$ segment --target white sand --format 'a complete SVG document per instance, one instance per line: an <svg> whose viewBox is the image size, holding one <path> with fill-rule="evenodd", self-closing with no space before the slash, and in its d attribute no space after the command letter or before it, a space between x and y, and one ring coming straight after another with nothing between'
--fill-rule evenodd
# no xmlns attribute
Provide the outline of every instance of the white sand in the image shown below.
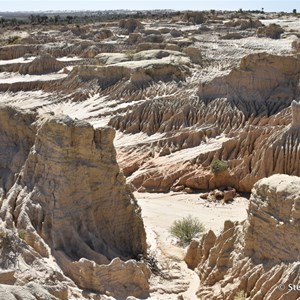
<svg viewBox="0 0 300 300"><path fill-rule="evenodd" d="M30 57L29 57L25 59L24 57L16 58L17 59L5 60L0 60L0 65L4 65L13 64L21 63L23 64L32 62L35 58L34 56Z"/></svg>
<svg viewBox="0 0 300 300"><path fill-rule="evenodd" d="M198 218L205 226L207 230L211 229L217 234L222 231L225 220L240 221L244 220L247 216L246 209L248 206L248 200L239 196L232 204L223 205L221 204L209 204L205 201L199 198L198 194L170 193L163 194L153 193L141 193L135 192L134 194L138 202L142 209L142 215L146 230L150 254L154 253L162 270L169 273L171 280L164 279L159 276L152 276L150 281L151 291L149 300L170 300L177 299L178 295L182 294L185 300L192 300L196 299L195 294L198 288L199 283L199 279L197 274L187 268L186 264L183 260L185 249L177 245L177 240L169 234L168 230L174 221L186 216L191 215Z"/></svg>
<svg viewBox="0 0 300 300"><path fill-rule="evenodd" d="M4 72L0 73L0 84L10 84L18 82L27 82L42 81L46 81L62 79L68 76L66 75L68 74L60 74L54 73L43 75L33 75L25 74L27 75L22 75L18 73L17 73Z"/></svg>
<svg viewBox="0 0 300 300"><path fill-rule="evenodd" d="M170 227L175 220L191 215L200 219L204 224L207 230L211 229L217 233L222 232L224 221L228 220L237 221L242 221L247 217L246 210L248 206L248 201L246 198L238 197L230 204L216 204L210 203L200 198L198 194L172 193L142 193L134 192L135 196L142 209L142 215L146 226L154 228L164 232Z"/></svg>

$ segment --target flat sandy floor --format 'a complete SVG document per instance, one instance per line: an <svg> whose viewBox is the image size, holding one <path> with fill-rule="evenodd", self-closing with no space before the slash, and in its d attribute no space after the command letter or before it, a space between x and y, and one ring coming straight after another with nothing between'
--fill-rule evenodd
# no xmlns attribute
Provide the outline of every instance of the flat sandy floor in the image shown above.
<svg viewBox="0 0 300 300"><path fill-rule="evenodd" d="M164 194L160 193L140 193L134 192L135 196L142 209L142 214L145 225L162 230L167 230L175 220L191 215L198 218L205 226L207 230L212 229L215 233L219 233L223 228L224 220L240 221L244 220L247 215L246 211L249 202L246 198L238 197L230 204L219 204L210 203L200 198L198 194L172 193L168 193Z"/></svg>
<svg viewBox="0 0 300 300"><path fill-rule="evenodd" d="M166 276L158 276L152 275L150 281L150 295L149 300L174 300L181 294L185 300L192 300L197 299L195 294L200 283L198 275L193 271L188 269L183 259L186 249L179 246L176 239L170 235L168 230L174 221L186 216L191 215L198 218L205 226L207 230L212 229L216 234L221 233L225 220L240 221L246 219L247 215L246 210L248 206L249 200L241 197L236 198L231 204L211 203L200 199L198 194L172 193L162 194L138 193L133 193L142 209L142 214L147 235L147 240L149 248L149 253L157 259L159 268Z"/></svg>
<svg viewBox="0 0 300 300"><path fill-rule="evenodd" d="M199 284L199 279L196 273L188 269L183 259L186 248L179 247L176 239L169 234L168 230L174 221L186 216L191 215L198 218L205 226L206 230L212 229L216 234L221 233L225 220L240 221L245 220L247 215L246 210L248 206L249 200L238 196L231 204L209 203L207 201L200 199L198 194L172 193L141 193L135 192L134 194L138 202L142 209L142 215L147 235L147 240L149 247L149 252L155 256L162 271L168 274L169 279L158 276L152 276L150 282L150 289L151 291L149 299L154 300L168 300L177 299L177 295L182 295L185 300L191 300L196 299L195 294Z"/></svg>

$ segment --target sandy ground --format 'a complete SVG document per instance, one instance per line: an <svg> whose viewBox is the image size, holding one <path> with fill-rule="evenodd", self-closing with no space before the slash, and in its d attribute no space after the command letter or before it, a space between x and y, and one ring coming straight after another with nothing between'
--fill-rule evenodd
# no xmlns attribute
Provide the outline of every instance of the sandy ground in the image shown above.
<svg viewBox="0 0 300 300"><path fill-rule="evenodd" d="M0 83L3 84L11 84L17 82L29 82L42 81L46 81L62 79L68 76L66 75L68 74L60 74L54 73L43 75L33 75L25 74L27 75L22 75L18 73L3 72L1 73L0 74Z"/></svg>
<svg viewBox="0 0 300 300"><path fill-rule="evenodd" d="M248 206L248 201L246 198L238 197L230 204L225 204L227 205L209 203L199 197L199 194L172 193L141 193L135 192L135 196L142 209L142 213L145 225L160 231L166 231L172 224L177 219L190 215L199 218L204 224L207 230L211 229L217 233L219 233L223 228L224 221L229 219L233 221L243 221L246 217L246 210Z"/></svg>
<svg viewBox="0 0 300 300"><path fill-rule="evenodd" d="M160 193L142 193L134 192L135 196L142 209L142 215L146 229L150 254L155 256L162 271L162 276L152 276L150 281L151 289L151 293L148 299L167 300L177 299L178 295L182 295L185 300L192 300L196 298L195 293L199 284L199 279L195 272L189 270L183 260L185 249L179 246L176 239L169 234L168 230L174 221L186 216L191 215L198 218L205 226L207 230L212 229L216 234L222 232L224 221L229 219L233 221L241 221L245 219L247 215L246 211L249 201L245 198L237 197L233 203L224 205L222 204L213 204L199 198L199 194L171 193L162 194Z"/></svg>

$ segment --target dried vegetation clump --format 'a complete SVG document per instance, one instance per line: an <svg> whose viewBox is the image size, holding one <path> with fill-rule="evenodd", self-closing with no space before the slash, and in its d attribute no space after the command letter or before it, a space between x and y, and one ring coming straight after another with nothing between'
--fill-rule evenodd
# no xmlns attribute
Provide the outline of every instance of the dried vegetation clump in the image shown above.
<svg viewBox="0 0 300 300"><path fill-rule="evenodd" d="M258 28L257 31L258 38L259 37L268 37L272 39L280 39L282 33L284 33L284 31L282 27L280 25L273 23L274 24L270 24L267 26Z"/></svg>
<svg viewBox="0 0 300 300"><path fill-rule="evenodd" d="M193 217L190 215L188 216L183 218L179 220L174 221L173 225L171 226L169 230L172 235L178 238L180 242L182 245L186 245L191 242L192 238L199 238L201 234L205 231L205 227L198 219Z"/></svg>

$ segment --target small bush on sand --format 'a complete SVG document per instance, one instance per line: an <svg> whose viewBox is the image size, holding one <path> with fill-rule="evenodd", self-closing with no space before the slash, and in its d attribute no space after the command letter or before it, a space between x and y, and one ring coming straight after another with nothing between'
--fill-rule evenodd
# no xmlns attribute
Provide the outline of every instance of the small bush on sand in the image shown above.
<svg viewBox="0 0 300 300"><path fill-rule="evenodd" d="M175 220L173 224L170 228L169 231L171 234L179 239L181 244L184 245L190 243L192 239L198 237L205 231L205 227L204 226L198 219L193 217L190 215L179 220Z"/></svg>
<svg viewBox="0 0 300 300"><path fill-rule="evenodd" d="M210 166L212 173L215 175L219 174L227 170L228 169L228 165L227 162L226 162L222 160L213 160Z"/></svg>

